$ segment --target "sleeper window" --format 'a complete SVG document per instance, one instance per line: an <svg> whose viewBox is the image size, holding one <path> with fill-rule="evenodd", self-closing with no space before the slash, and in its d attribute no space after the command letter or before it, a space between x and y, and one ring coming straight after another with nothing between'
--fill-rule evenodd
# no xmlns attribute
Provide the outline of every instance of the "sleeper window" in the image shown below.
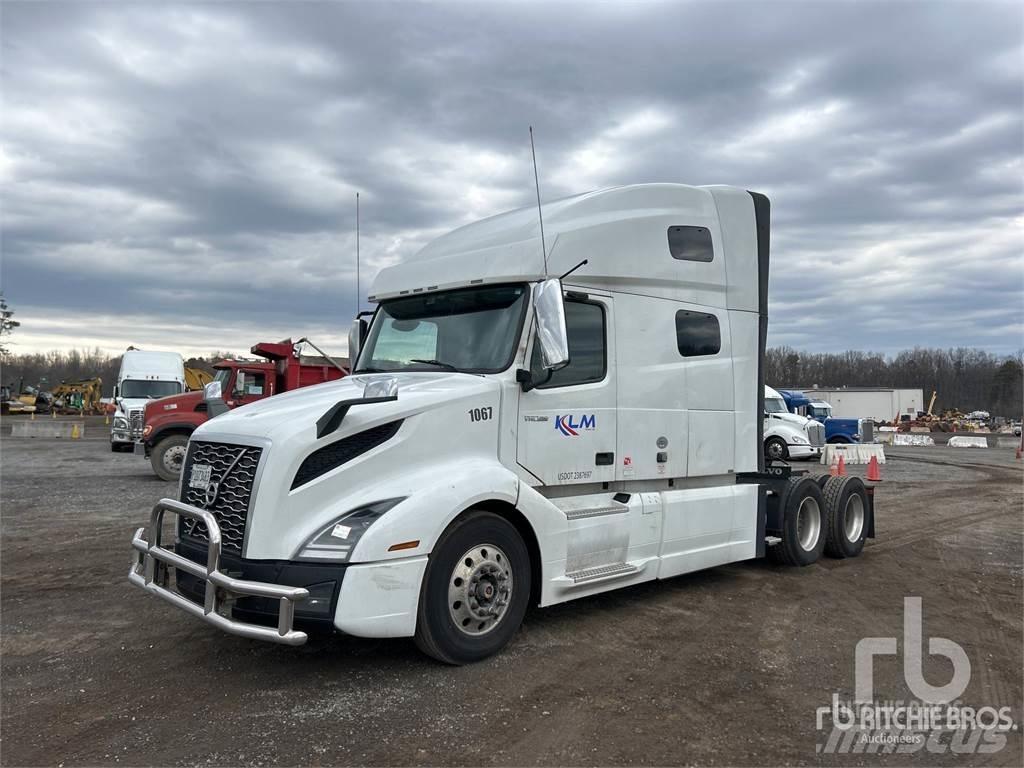
<svg viewBox="0 0 1024 768"><path fill-rule="evenodd" d="M568 386L601 381L605 377L606 363L606 343L605 320L603 306L595 303L569 300L565 302L566 325L570 360L569 365L553 372L549 378L542 365L539 344L534 344L531 362L531 371L539 389Z"/></svg>
<svg viewBox="0 0 1024 768"><path fill-rule="evenodd" d="M689 226L670 226L668 230L668 240L670 252L674 259L681 260L703 262L711 262L713 258L713 245L710 231L707 227Z"/></svg>
<svg viewBox="0 0 1024 768"><path fill-rule="evenodd" d="M676 312L675 318L678 350L683 357L712 355L717 354L721 348L721 336L718 318L712 314L683 310Z"/></svg>

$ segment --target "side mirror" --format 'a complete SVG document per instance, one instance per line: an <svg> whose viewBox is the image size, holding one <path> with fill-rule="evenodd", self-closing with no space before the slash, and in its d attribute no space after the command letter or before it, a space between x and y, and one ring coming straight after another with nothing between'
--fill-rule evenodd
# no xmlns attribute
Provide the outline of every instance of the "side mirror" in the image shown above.
<svg viewBox="0 0 1024 768"><path fill-rule="evenodd" d="M543 367L548 370L555 370L563 367L569 363L569 354L564 303L561 282L558 278L549 278L535 285L533 290L534 312L537 328L537 342L540 346Z"/></svg>
<svg viewBox="0 0 1024 768"><path fill-rule="evenodd" d="M222 394L221 381L213 381L206 384L203 389L204 397L204 401L207 407L208 417L213 418L228 411L228 405L224 400Z"/></svg>
<svg viewBox="0 0 1024 768"><path fill-rule="evenodd" d="M356 318L353 322L348 335L348 343L349 371L355 370L361 348L366 335L368 326L365 320L361 318Z"/></svg>

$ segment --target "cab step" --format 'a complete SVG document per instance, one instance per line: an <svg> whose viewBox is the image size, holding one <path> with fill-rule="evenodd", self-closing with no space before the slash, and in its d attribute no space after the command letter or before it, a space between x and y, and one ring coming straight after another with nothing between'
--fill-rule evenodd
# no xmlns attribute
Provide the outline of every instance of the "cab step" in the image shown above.
<svg viewBox="0 0 1024 768"><path fill-rule="evenodd" d="M607 579L621 577L637 573L640 569L634 564L622 562L573 571L566 573L566 578L571 580L575 585Z"/></svg>

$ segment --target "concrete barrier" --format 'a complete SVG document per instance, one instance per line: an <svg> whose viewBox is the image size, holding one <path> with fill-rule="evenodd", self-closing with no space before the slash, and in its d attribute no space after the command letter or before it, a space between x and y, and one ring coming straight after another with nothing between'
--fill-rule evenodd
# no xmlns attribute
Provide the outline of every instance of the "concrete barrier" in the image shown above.
<svg viewBox="0 0 1024 768"><path fill-rule="evenodd" d="M838 462L839 456L843 456L845 464L867 464L872 457L876 457L880 465L886 462L883 445L879 444L826 444L823 448L821 459L821 464L830 466Z"/></svg>
<svg viewBox="0 0 1024 768"><path fill-rule="evenodd" d="M1008 448L1015 449L1021 446L1021 438L1013 437L1008 438L1004 437L998 437L998 448Z"/></svg>
<svg viewBox="0 0 1024 768"><path fill-rule="evenodd" d="M893 438L893 445L898 446L931 446L935 445L935 441L930 435L906 433L896 433Z"/></svg>
<svg viewBox="0 0 1024 768"><path fill-rule="evenodd" d="M11 422L12 432L12 437L29 437L78 439L85 437L85 426L84 421L72 421L45 419L21 420Z"/></svg>
<svg viewBox="0 0 1024 768"><path fill-rule="evenodd" d="M949 439L948 443L949 447L988 448L987 437L983 436L954 436Z"/></svg>

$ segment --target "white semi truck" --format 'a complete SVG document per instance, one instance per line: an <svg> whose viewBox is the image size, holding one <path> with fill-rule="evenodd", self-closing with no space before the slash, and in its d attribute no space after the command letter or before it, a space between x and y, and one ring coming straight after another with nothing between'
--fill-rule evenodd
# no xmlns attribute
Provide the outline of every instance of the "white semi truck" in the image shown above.
<svg viewBox="0 0 1024 768"><path fill-rule="evenodd" d="M771 387L764 386L764 420L763 444L766 459L776 461L816 459L820 457L825 441L825 428L821 423L810 417L790 412L782 395Z"/></svg>
<svg viewBox="0 0 1024 768"><path fill-rule="evenodd" d="M546 606L617 588L768 554L793 566L814 563L824 551L839 558L856 556L873 533L873 491L856 478L813 479L791 475L788 466L763 465L762 440L770 206L766 196L736 188L649 184L603 190L549 203L542 210L550 252L543 254L536 208L514 211L465 226L433 242L405 263L380 271L369 298L378 305L369 325L358 319L349 338L354 375L235 409L200 426L191 436L177 499L162 499L133 538L132 583L227 632L297 646L316 628L365 637L414 637L421 650L447 663L468 663L498 651L513 637L529 605ZM161 539L164 516L177 518L173 545Z"/></svg>
<svg viewBox="0 0 1024 768"><path fill-rule="evenodd" d="M140 350L131 348L123 354L117 380L113 393L115 410L110 432L111 450L115 452L132 452L136 441L141 439L144 423L144 410L148 401L183 392L185 387L185 371L183 359L179 353Z"/></svg>

